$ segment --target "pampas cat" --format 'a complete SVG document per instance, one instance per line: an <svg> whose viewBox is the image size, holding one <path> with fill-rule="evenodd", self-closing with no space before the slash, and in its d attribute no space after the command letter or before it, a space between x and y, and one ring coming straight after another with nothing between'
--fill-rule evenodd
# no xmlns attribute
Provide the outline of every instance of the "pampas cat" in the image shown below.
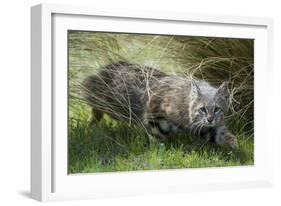
<svg viewBox="0 0 281 206"><path fill-rule="evenodd" d="M216 144L226 144L233 148L237 147L237 142L236 137L228 132L224 120L224 115L227 111L228 107L228 89L226 81L219 88L215 88L205 81L185 78L175 75L169 75L150 67L124 62L118 62L104 67L97 75L90 76L82 83L83 95L92 108L92 115L91 124L95 126L105 113L116 119L125 121L143 126L150 135L155 137L159 140L164 140L167 138L179 133L188 133L194 136L205 138Z"/></svg>

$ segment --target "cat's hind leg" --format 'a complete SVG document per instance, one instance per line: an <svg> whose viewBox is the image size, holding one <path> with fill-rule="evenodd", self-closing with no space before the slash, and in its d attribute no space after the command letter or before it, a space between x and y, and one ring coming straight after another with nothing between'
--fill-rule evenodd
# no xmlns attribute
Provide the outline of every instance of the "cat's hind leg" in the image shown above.
<svg viewBox="0 0 281 206"><path fill-rule="evenodd" d="M93 127L95 127L100 120L101 120L103 116L103 112L99 110L95 109L97 108L92 107L91 113L91 117L89 119L89 125Z"/></svg>

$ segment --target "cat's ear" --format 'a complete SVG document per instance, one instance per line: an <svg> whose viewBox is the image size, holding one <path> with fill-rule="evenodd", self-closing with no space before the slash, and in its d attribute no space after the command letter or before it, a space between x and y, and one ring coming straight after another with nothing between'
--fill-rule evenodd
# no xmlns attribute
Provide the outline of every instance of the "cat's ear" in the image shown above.
<svg viewBox="0 0 281 206"><path fill-rule="evenodd" d="M199 87L195 81L196 80L192 80L191 83L191 95L192 99L196 99L200 96L201 92Z"/></svg>
<svg viewBox="0 0 281 206"><path fill-rule="evenodd" d="M218 97L223 99L227 101L229 98L229 83L228 81L224 81L217 90L216 95Z"/></svg>

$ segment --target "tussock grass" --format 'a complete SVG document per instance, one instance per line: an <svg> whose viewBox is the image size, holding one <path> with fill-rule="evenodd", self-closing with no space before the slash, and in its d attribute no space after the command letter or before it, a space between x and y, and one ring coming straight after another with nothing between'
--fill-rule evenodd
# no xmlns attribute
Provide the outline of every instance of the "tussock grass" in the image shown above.
<svg viewBox="0 0 281 206"><path fill-rule="evenodd" d="M218 38L210 38L206 37L196 38L191 37L185 38L178 37L174 39L176 43L170 49L172 54L169 53L167 57L169 56L174 59L185 68L178 71L187 75L191 75L197 78L206 80L214 85L220 85L224 80L229 82L231 98L229 114L228 115L228 122L234 131L241 130L250 134L253 132L253 124L254 116L253 117L254 102L254 41L250 39ZM179 51L180 44L182 48L180 52Z"/></svg>
<svg viewBox="0 0 281 206"><path fill-rule="evenodd" d="M124 34L113 34L86 32L79 32L71 31L69 35L69 133L68 137L69 151L69 173L101 172L139 170L182 168L190 168L224 166L252 165L254 161L253 154L254 145L253 132L253 40L198 37L160 36ZM97 73L101 67L120 60L154 67L168 73L208 80L212 85L218 85L225 80L229 81L231 96L230 110L227 119L230 130L238 137L239 149L233 151L186 136L179 136L163 144L149 144L146 133L142 128L122 122L115 121L107 116L94 128L87 126L91 108L81 98L80 90L82 81L89 75Z"/></svg>

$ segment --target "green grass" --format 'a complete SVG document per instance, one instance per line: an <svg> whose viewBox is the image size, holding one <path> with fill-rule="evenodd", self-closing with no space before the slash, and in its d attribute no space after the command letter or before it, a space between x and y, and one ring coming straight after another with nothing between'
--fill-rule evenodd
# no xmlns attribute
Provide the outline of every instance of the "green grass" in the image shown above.
<svg viewBox="0 0 281 206"><path fill-rule="evenodd" d="M107 116L94 128L88 126L89 110L88 106L82 104L75 104L71 109L69 124L69 173L111 172L116 171L151 170L181 168L196 168L209 167L230 166L253 165L253 152L254 146L252 137L246 137L242 135L238 135L239 146L237 150L233 150L194 139L188 136L178 136L162 144L150 144L146 133L140 128L134 125L129 125L123 122L113 120Z"/></svg>

